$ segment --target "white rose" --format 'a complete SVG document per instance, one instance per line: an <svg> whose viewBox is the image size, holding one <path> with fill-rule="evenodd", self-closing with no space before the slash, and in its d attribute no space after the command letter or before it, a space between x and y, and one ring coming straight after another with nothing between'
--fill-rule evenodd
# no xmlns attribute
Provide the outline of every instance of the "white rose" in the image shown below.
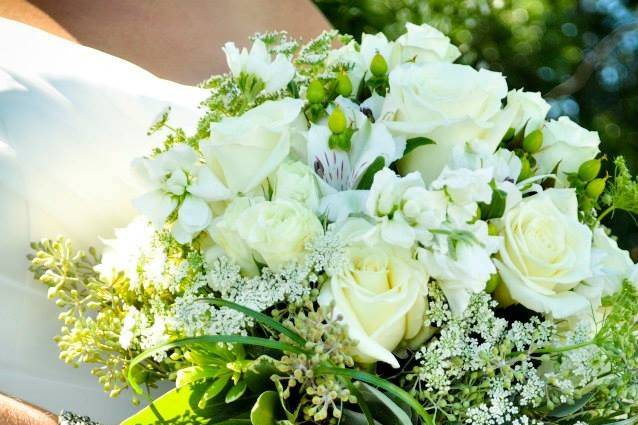
<svg viewBox="0 0 638 425"><path fill-rule="evenodd" d="M511 90L507 96L507 104L505 109L511 109L515 111L510 127L514 129L517 133L525 127L525 135L542 127L550 107L550 105L544 100L539 92L528 92L521 90Z"/></svg>
<svg viewBox="0 0 638 425"><path fill-rule="evenodd" d="M358 361L366 363L377 361L383 361L398 369L400 365L391 351L395 349L401 341L416 337L423 325L426 308L428 274L421 264L412 258L408 250L401 250L385 244L376 237L367 237L369 225L361 219L350 219L342 231L342 239L348 241L347 253L350 265L347 271L331 277L329 282L325 283L319 297L319 303L323 306L334 305L334 315L342 317L351 337L358 342L356 357ZM350 231L349 227L361 227L365 230L358 234Z"/></svg>
<svg viewBox="0 0 638 425"><path fill-rule="evenodd" d="M265 93L272 93L283 89L292 79L295 73L295 69L291 62L283 55L278 53L273 61L262 40L256 39L249 52L245 47L241 51L231 42L226 43L223 48L227 62L233 76L239 78L242 73L252 74L260 78L265 85L264 90Z"/></svg>
<svg viewBox="0 0 638 425"><path fill-rule="evenodd" d="M236 194L246 194L261 184L264 179L275 171L288 155L296 137L301 137L301 131L306 129L305 119L301 113L303 100L288 98L276 101L268 101L238 117L226 118L220 122L211 124L211 138L200 145L208 163L216 169L218 175L222 176L230 190Z"/></svg>
<svg viewBox="0 0 638 425"><path fill-rule="evenodd" d="M263 201L263 199L257 198L253 199L244 197L240 197L233 200L227 207L222 215L214 220L207 230L216 245L207 251L207 258L211 258L218 257L221 253L217 252L217 247L221 247L224 254L240 266L243 272L249 275L256 275L260 272L257 264L256 264L253 251L241 237L239 233L239 219L243 213L252 206Z"/></svg>
<svg viewBox="0 0 638 425"><path fill-rule="evenodd" d="M321 196L318 180L318 176L306 165L300 162L286 162L277 169L274 178L274 184L273 199L287 199L299 202L314 211L318 208Z"/></svg>
<svg viewBox="0 0 638 425"><path fill-rule="evenodd" d="M426 24L418 25L407 23L406 28L407 32L401 36L396 41L397 49L399 53L401 63L410 62L420 63L431 62L454 62L461 54L458 48L451 43L449 38L435 28Z"/></svg>
<svg viewBox="0 0 638 425"><path fill-rule="evenodd" d="M512 299L534 311L551 315L557 318L564 318L589 308L590 304L586 297L572 290L584 280L591 277L591 244L592 234L589 228L578 221L578 205L575 192L570 189L550 189L523 199L516 207L507 211L501 221L502 233L504 240L496 263L502 279Z"/></svg>
<svg viewBox="0 0 638 425"><path fill-rule="evenodd" d="M276 200L258 203L248 208L237 218L236 227L237 233L241 239L255 254L256 260L274 270L279 271L287 264L300 261L305 256L307 243L324 232L319 220L312 211L296 201L284 200Z"/></svg>
<svg viewBox="0 0 638 425"><path fill-rule="evenodd" d="M540 173L551 173L557 165L559 173L567 173L576 172L582 163L595 157L599 152L600 139L597 132L584 129L566 117L561 117L557 120L553 120L546 123L543 129L543 144L541 150L534 155L537 161Z"/></svg>
<svg viewBox="0 0 638 425"><path fill-rule="evenodd" d="M592 276L576 288L577 292L583 294L595 304L595 306L599 305L601 297L611 295L617 292L621 289L623 281L629 278L634 267L628 251L620 249L616 241L607 235L604 228L599 226L593 232L593 241L591 258L592 262Z"/></svg>
<svg viewBox="0 0 638 425"><path fill-rule="evenodd" d="M436 143L419 147L408 154L399 164L401 173L405 174L412 171L420 171L426 183L433 181L450 161L454 147L471 142L479 145L482 150L494 152L507 128L511 120L505 115L500 120L501 100L507 94L507 86L504 77L500 74L482 69L478 71L468 66L446 63L432 63L428 64L404 64L393 70L390 75L390 90L386 98L382 115L389 129L396 134L402 134L408 138L426 136Z"/></svg>

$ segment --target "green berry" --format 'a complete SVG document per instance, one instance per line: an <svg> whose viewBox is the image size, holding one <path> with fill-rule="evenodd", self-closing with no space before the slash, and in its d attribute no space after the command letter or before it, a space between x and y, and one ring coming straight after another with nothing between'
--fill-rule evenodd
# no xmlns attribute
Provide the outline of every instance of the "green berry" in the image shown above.
<svg viewBox="0 0 638 425"><path fill-rule="evenodd" d="M341 134L332 134L329 138L329 142L328 144L330 149L335 150L339 150L347 152L351 150L351 134L343 133Z"/></svg>
<svg viewBox="0 0 638 425"><path fill-rule="evenodd" d="M606 182L604 178L596 178L588 183L586 187L586 193L589 197L593 199L597 199L603 192L605 188Z"/></svg>
<svg viewBox="0 0 638 425"><path fill-rule="evenodd" d="M351 81L347 74L344 73L337 76L337 86L336 90L338 94L344 97L349 97L352 93L353 89Z"/></svg>
<svg viewBox="0 0 638 425"><path fill-rule="evenodd" d="M491 293L495 291L497 287L501 282L501 279L499 274L497 273L493 273L495 274L492 274L486 285L485 291L488 293Z"/></svg>
<svg viewBox="0 0 638 425"><path fill-rule="evenodd" d="M518 177L518 181L522 181L532 176L531 166L528 158L526 157L522 157L521 160L521 169L520 173Z"/></svg>
<svg viewBox="0 0 638 425"><path fill-rule="evenodd" d="M527 152L531 154L537 153L541 149L543 142L543 136L541 130L535 130L526 136L523 141L523 149Z"/></svg>
<svg viewBox="0 0 638 425"><path fill-rule="evenodd" d="M341 134L346 130L347 126L347 119L344 113L340 107L336 106L328 118L328 126L330 130L334 134Z"/></svg>
<svg viewBox="0 0 638 425"><path fill-rule="evenodd" d="M499 231L496 225L492 222L491 222L489 223L488 224L488 234L491 236L497 236L499 235Z"/></svg>
<svg viewBox="0 0 638 425"><path fill-rule="evenodd" d="M388 65L385 59L381 54L377 52L374 56L371 62L370 66L370 70L373 75L377 77L381 77L386 75L388 71Z"/></svg>
<svg viewBox="0 0 638 425"><path fill-rule="evenodd" d="M593 159L583 162L578 170L578 175L581 180L588 182L596 178L600 172L601 166L601 161L598 159Z"/></svg>
<svg viewBox="0 0 638 425"><path fill-rule="evenodd" d="M309 102L313 104L318 104L323 102L326 97L326 93L322 83L318 80L314 80L310 82L308 87L306 96Z"/></svg>

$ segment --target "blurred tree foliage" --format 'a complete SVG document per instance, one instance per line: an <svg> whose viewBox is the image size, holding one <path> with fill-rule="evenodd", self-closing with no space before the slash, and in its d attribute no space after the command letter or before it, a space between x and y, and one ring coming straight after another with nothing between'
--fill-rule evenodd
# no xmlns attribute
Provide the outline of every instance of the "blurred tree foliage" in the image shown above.
<svg viewBox="0 0 638 425"><path fill-rule="evenodd" d="M625 155L634 173L638 171L638 1L620 0L314 0L320 8L338 30L358 36L363 32L372 33L383 32L392 40L403 34L405 22L428 23L446 33L463 52L459 62L501 71L507 76L510 87L542 92L552 105L550 116L568 115L585 127L599 131L605 152L612 156L619 154ZM638 247L638 227L632 217L612 217L610 223L623 238L621 242L625 247Z"/></svg>

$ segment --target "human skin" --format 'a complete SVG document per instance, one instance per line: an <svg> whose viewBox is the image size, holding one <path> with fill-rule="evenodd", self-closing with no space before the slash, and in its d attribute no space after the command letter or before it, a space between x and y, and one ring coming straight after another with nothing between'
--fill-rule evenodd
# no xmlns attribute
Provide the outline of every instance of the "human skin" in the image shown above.
<svg viewBox="0 0 638 425"><path fill-rule="evenodd" d="M2 425L56 425L58 422L56 416L26 402L12 398L0 393L0 417Z"/></svg>
<svg viewBox="0 0 638 425"><path fill-rule="evenodd" d="M224 42L231 40L242 46L248 45L248 37L256 32L275 30L286 30L293 36L307 40L330 28L329 24L310 0L28 0L0 0L0 16L23 22L65 38L97 49L127 60L148 70L161 77L186 84L196 84L215 74L227 71L224 55L221 48Z"/></svg>

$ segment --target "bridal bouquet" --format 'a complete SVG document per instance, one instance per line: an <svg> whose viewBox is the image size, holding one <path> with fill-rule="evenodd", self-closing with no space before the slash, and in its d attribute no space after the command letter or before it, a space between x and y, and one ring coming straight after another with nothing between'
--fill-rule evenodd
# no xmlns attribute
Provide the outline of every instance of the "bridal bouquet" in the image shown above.
<svg viewBox="0 0 638 425"><path fill-rule="evenodd" d="M407 25L407 32L392 43L382 35L364 35L359 43L332 30L303 45L281 33L256 34L251 49L239 49L231 42L224 46L230 73L213 77L202 85L211 91L195 134L171 126L170 111L164 111L149 131L165 133L165 142L132 164L149 189L133 201L142 214L104 243L103 252L77 250L64 238L33 243L32 270L61 309L60 358L71 364L90 364L104 389L113 397L130 388L136 403L162 381L173 381L172 388L123 424L155 423L285 425L304 424L380 425L441 424L638 424L638 269L600 220L620 210L638 214L638 181L631 176L623 158L607 159L599 150L599 136L564 117L546 122L549 106L538 93L510 90L502 74L453 63L461 53L445 36L430 26Z"/></svg>

